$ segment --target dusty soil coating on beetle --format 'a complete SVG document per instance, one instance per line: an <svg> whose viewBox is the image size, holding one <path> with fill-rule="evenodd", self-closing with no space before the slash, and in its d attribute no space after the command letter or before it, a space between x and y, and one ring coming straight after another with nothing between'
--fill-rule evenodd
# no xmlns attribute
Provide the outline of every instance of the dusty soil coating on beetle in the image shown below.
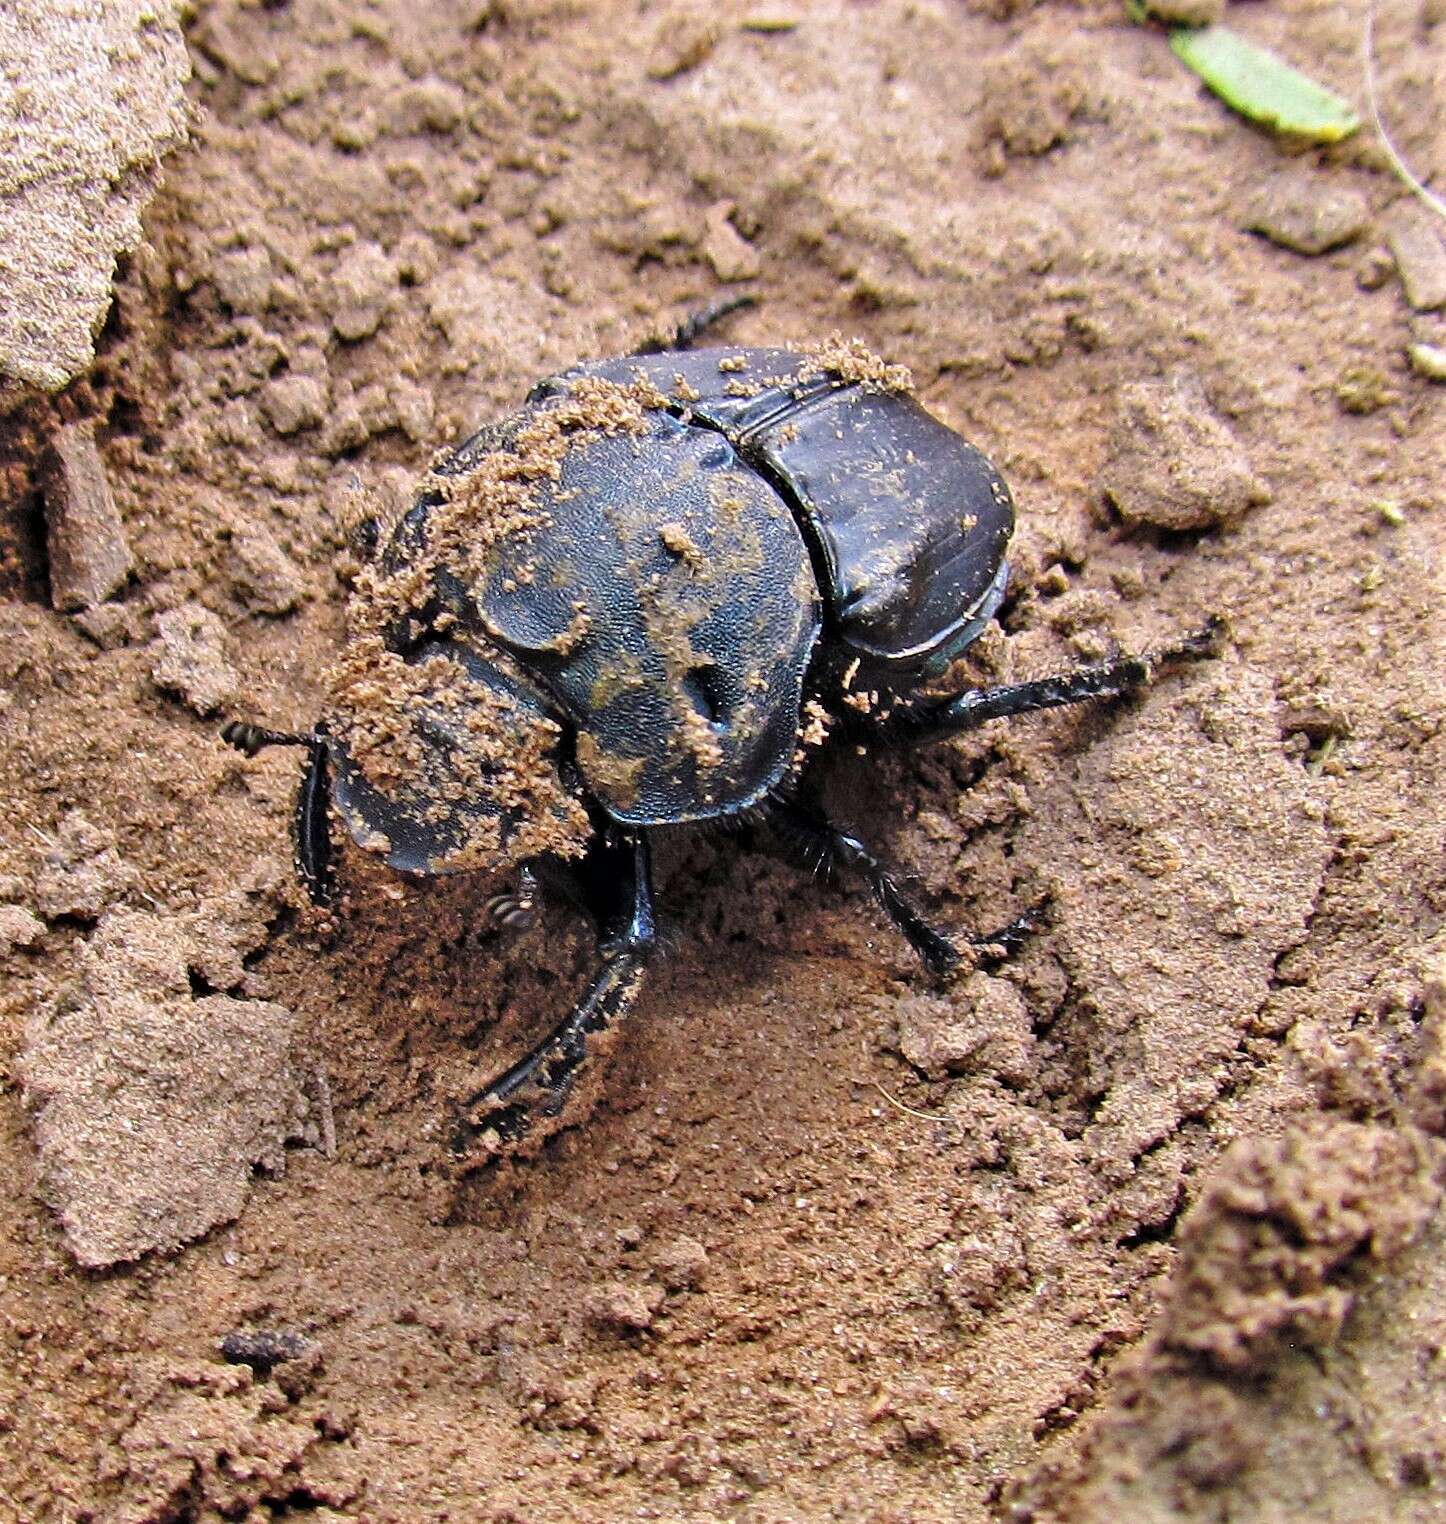
<svg viewBox="0 0 1446 1524"><path fill-rule="evenodd" d="M1159 39L1106 7L823 4L783 9L380 0L364 9L300 0L277 6L205 5L190 27L200 125L170 166L89 380L4 419L2 1008L4 1197L0 1207L0 1517L28 1520L428 1519L1440 1519L1446 1480L1446 1273L1437 1186L1446 1106L1441 573L1446 402L1403 358L1440 318L1408 310L1383 248L1403 200L1364 141L1290 159L1202 94ZM1230 616L1228 651L1123 706L1025 721L833 778L837 808L906 865L947 924L987 929L1046 899L1045 924L1008 966L933 990L864 899L692 832L663 844L659 895L677 939L595 1087L593 1118L510 1175L458 1181L447 1151L448 1111L558 1015L585 972L587 939L563 908L520 935L483 922L477 882L402 883L351 851L334 929L298 913L285 836L296 756L236 757L198 712L224 702L283 726L308 722L343 628L350 519L403 507L433 452L516 403L536 376L620 348L743 281L764 300L727 332L741 346L847 331L911 369L920 398L996 459L1020 503L1015 592L960 677L1031 675ZM136 568L121 596L73 618L49 607L40 485L44 447L60 420L93 420ZM1419 167L1439 167L1446 41L1403 5L1379 35L1393 121ZM1284 166L1300 198L1358 192L1366 225L1353 243L1310 259L1240 230ZM1279 3L1239 11L1240 27L1352 91L1361 11ZM239 1332L285 1353L276 1365L224 1364L219 1343ZM165 1248L92 1272L127 1246L117 1202ZM219 1149L207 1107L253 1099ZM1178 496L1191 504L1188 533L1149 528Z"/></svg>

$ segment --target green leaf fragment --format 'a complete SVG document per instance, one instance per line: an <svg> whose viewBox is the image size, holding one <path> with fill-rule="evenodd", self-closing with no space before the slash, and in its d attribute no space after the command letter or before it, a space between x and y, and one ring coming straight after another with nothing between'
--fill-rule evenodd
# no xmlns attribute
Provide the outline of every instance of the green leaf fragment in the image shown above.
<svg viewBox="0 0 1446 1524"><path fill-rule="evenodd" d="M1217 95L1240 114L1279 131L1317 142L1336 142L1358 129L1359 119L1346 100L1300 73L1272 52L1252 44L1222 25L1172 29L1169 39L1172 50Z"/></svg>

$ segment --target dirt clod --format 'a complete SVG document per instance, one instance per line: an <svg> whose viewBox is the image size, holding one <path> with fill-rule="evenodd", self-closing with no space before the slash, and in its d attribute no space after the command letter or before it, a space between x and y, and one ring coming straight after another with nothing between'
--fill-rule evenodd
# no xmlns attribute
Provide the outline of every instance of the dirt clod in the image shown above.
<svg viewBox="0 0 1446 1524"><path fill-rule="evenodd" d="M68 917L93 921L132 885L134 874L117 852L115 834L76 809L63 818L42 855L35 880L35 903L40 913L48 919Z"/></svg>
<svg viewBox="0 0 1446 1524"><path fill-rule="evenodd" d="M997 173L1004 166L989 161L992 154L1027 158L1041 156L1072 141L1081 122L1092 113L1095 103L1089 85L1089 71L1077 49L1072 46L1041 51L1029 48L997 58L984 68L978 130L986 153L986 169Z"/></svg>
<svg viewBox="0 0 1446 1524"><path fill-rule="evenodd" d="M331 309L333 325L338 335L345 340L356 341L376 333L396 289L398 274L396 264L377 243L365 241L346 251L332 279Z"/></svg>
<svg viewBox="0 0 1446 1524"><path fill-rule="evenodd" d="M70 1248L81 1263L95 1268L179 1245L236 1216L245 1198L255 1165L281 1170L285 1142L298 1133L305 1105L291 1067L293 1017L279 1004L214 995L194 998L188 981L189 933L174 921L144 912L116 911L103 920L79 954L76 984L30 1021L20 1067L33 1120L44 1196L59 1214Z"/></svg>
<svg viewBox="0 0 1446 1524"><path fill-rule="evenodd" d="M140 0L80 8L53 0L0 10L0 56L12 61L11 85L0 98L0 249L5 250L5 299L0 304L0 395L19 383L54 392L81 371L92 358L92 342L110 305L114 260L141 242L140 213L157 187L159 158L185 137L184 84L189 72L181 29L169 7L156 8Z"/></svg>
<svg viewBox="0 0 1446 1524"><path fill-rule="evenodd" d="M899 1048L906 1060L932 1079L973 1072L989 1072L1007 1083L1022 1083L1031 1076L1037 1063L1027 1010L1016 988L1007 981L975 973L947 1001L920 995L905 997L899 1004Z"/></svg>
<svg viewBox="0 0 1446 1524"><path fill-rule="evenodd" d="M742 237L731 219L736 209L735 203L726 201L709 208L704 217L705 233L700 248L719 280L725 282L740 282L756 279L762 271L762 262L757 250Z"/></svg>
<svg viewBox="0 0 1446 1524"><path fill-rule="evenodd" d="M272 300L275 279L273 262L267 249L259 244L224 252L212 264L211 275L219 297L236 314L259 316L266 311Z"/></svg>
<svg viewBox="0 0 1446 1524"><path fill-rule="evenodd" d="M233 536L231 546L234 562L235 581L245 602L258 612L276 616L287 614L297 607L303 596L304 584L298 569L270 532L261 525L251 525Z"/></svg>
<svg viewBox="0 0 1446 1524"><path fill-rule="evenodd" d="M600 1327L617 1331L636 1332L650 1328L662 1303L663 1294L660 1288L618 1283L600 1288L589 1296L586 1309L589 1320Z"/></svg>
<svg viewBox="0 0 1446 1524"><path fill-rule="evenodd" d="M1442 241L1437 221L1425 212L1413 207L1398 216L1388 234L1389 247L1395 259L1408 305L1415 311L1433 311L1446 307L1446 245Z"/></svg>
<svg viewBox="0 0 1446 1524"><path fill-rule="evenodd" d="M189 604L157 615L155 623L157 638L153 651L151 671L154 682L163 689L176 692L201 716L211 715L232 699L238 688L238 677L227 656L225 632L217 616L199 605Z"/></svg>
<svg viewBox="0 0 1446 1524"><path fill-rule="evenodd" d="M1389 1260L1421 1232L1441 1197L1428 1151L1409 1135L1366 1125L1339 1123L1331 1126L1293 1130L1278 1142L1241 1144L1231 1151L1180 1230L1181 1261L1162 1328L1166 1345L1201 1355L1228 1371L1256 1371L1288 1341L1292 1347L1321 1346L1334 1340L1353 1302L1346 1267L1356 1259Z"/></svg>
<svg viewBox="0 0 1446 1524"><path fill-rule="evenodd" d="M52 607L71 612L101 603L123 587L133 568L133 559L102 458L97 447L93 424L65 425L57 435L47 456L44 483Z"/></svg>
<svg viewBox="0 0 1446 1524"><path fill-rule="evenodd" d="M44 923L22 906L13 904L0 904L0 956L6 956L16 948L31 948L40 940L45 930Z"/></svg>
<svg viewBox="0 0 1446 1524"><path fill-rule="evenodd" d="M317 377L305 375L286 375L270 383L262 394L261 407L266 417L278 434L287 436L321 425L327 417L327 394L325 384Z"/></svg>
<svg viewBox="0 0 1446 1524"><path fill-rule="evenodd" d="M703 1281L708 1265L708 1255L703 1245L689 1235L681 1235L657 1247L651 1256L651 1264L655 1273L666 1288L671 1291L694 1289Z"/></svg>
<svg viewBox="0 0 1446 1524"><path fill-rule="evenodd" d="M1319 255L1354 241L1368 226L1370 210L1365 194L1351 186L1337 183L1317 172L1286 171L1274 175L1249 197L1240 225L1250 231L1259 232L1280 246L1308 256Z"/></svg>
<svg viewBox="0 0 1446 1524"><path fill-rule="evenodd" d="M1270 498L1268 490L1254 472L1242 445L1224 422L1213 413L1199 378L1186 371L1176 371L1168 379L1132 384L1121 392L1118 418L1110 436L1109 453L1097 485L1127 521L1180 531L1232 522Z"/></svg>

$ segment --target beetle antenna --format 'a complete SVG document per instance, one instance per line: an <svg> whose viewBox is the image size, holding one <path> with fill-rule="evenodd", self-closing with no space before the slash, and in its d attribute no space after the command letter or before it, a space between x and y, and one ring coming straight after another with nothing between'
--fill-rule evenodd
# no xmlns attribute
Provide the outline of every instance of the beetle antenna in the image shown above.
<svg viewBox="0 0 1446 1524"><path fill-rule="evenodd" d="M692 313L669 334L648 339L633 352L640 355L688 349L708 330L734 312L757 305L757 296L745 292L724 297Z"/></svg>

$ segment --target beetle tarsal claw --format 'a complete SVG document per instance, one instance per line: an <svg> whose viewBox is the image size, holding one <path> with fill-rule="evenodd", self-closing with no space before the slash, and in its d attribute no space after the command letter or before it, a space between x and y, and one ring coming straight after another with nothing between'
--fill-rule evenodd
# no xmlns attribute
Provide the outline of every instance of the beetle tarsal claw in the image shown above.
<svg viewBox="0 0 1446 1524"><path fill-rule="evenodd" d="M1202 626L1150 655L1148 659L1152 668L1179 660L1193 660L1213 656L1219 653L1226 633L1226 622L1222 616L1216 614L1210 616Z"/></svg>
<svg viewBox="0 0 1446 1524"><path fill-rule="evenodd" d="M990 933L970 939L976 960L975 966L988 971L1009 960L1019 951L1028 937L1039 931L1045 923L1044 913L1047 901L1042 898L1004 926Z"/></svg>
<svg viewBox="0 0 1446 1524"><path fill-rule="evenodd" d="M536 905L530 894L508 892L492 896L485 903L484 909L492 920L511 929L522 930L531 926L536 920Z"/></svg>

